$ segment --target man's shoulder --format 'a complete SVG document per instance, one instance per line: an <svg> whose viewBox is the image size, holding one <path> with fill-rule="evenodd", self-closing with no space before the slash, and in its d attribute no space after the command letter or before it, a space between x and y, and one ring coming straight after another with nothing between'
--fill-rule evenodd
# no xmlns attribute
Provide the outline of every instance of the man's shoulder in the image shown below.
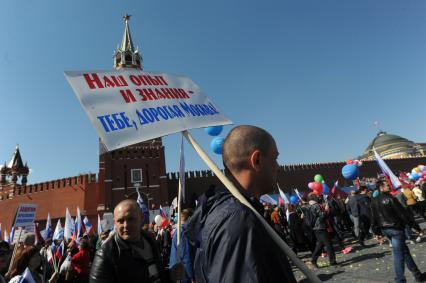
<svg viewBox="0 0 426 283"><path fill-rule="evenodd" d="M110 258L114 258L115 254L118 249L117 243L115 239L115 235L109 237L96 252L96 255L101 257L103 258L107 257Z"/></svg>
<svg viewBox="0 0 426 283"><path fill-rule="evenodd" d="M208 235L214 234L218 227L222 231L228 231L231 233L237 231L243 232L251 228L255 225L259 224L257 219L254 213L251 209L244 205L234 197L232 196L222 202L209 212L209 214L206 219L204 232Z"/></svg>
<svg viewBox="0 0 426 283"><path fill-rule="evenodd" d="M221 220L225 220L229 218L230 217L235 217L242 214L249 216L254 216L254 213L248 207L243 204L233 196L230 196L230 197L224 200L218 205L213 208L210 212L208 218L212 219Z"/></svg>

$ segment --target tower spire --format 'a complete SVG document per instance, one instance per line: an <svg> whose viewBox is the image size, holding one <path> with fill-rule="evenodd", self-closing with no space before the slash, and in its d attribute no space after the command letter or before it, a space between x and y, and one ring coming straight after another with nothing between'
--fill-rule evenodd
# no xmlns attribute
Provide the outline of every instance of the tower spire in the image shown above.
<svg viewBox="0 0 426 283"><path fill-rule="evenodd" d="M122 40L120 45L115 52L114 57L114 68L116 69L127 68L131 68L142 69L142 58L138 50L134 48L129 26L130 15L126 14L123 18L125 23L125 26L123 35Z"/></svg>
<svg viewBox="0 0 426 283"><path fill-rule="evenodd" d="M15 150L15 151L12 156L11 160L9 162L8 167L11 168L15 167L20 169L24 167L24 166L19 149L19 145L17 143Z"/></svg>
<svg viewBox="0 0 426 283"><path fill-rule="evenodd" d="M134 50L133 42L131 36L128 23L130 19L131 15L127 15L127 13L123 18L125 22L125 28L121 44L120 49L122 51L129 51L133 52Z"/></svg>

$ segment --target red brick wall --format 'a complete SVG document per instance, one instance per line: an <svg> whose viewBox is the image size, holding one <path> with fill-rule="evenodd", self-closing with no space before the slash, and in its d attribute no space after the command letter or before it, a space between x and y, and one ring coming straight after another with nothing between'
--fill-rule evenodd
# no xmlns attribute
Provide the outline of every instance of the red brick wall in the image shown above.
<svg viewBox="0 0 426 283"><path fill-rule="evenodd" d="M79 206L82 213L89 216L89 219L97 218L97 213L96 209L98 201L99 187L96 178L96 174L73 177L20 187L15 189L15 195L11 198L7 199L7 191L0 191L0 221L3 229L5 228L10 231L13 219L17 208L20 203L35 203L39 206L37 208L36 221L43 223L40 228L44 229L44 224L49 212L52 219L63 218L65 215L65 208L68 207L72 215L75 216L77 206ZM51 224L56 226L56 221Z"/></svg>
<svg viewBox="0 0 426 283"><path fill-rule="evenodd" d="M290 165L280 166L278 177L278 181L282 190L289 192L296 187L301 191L308 190L307 184L313 181L315 174L321 174L326 182L331 187L337 179L340 185L347 185L351 183L343 179L341 172L342 167L347 163L343 162L335 162L333 163L322 163L312 164ZM211 184L221 185L221 182L209 171L186 172L186 197L190 200L192 195L198 196L208 189ZM396 175L400 171L411 171L412 168L420 164L426 164L426 157L420 157L416 158L411 158L386 160L386 162ZM360 177L375 177L381 172L375 161L366 161L360 168ZM169 202L177 195L178 185L178 173L169 173L168 183L169 193Z"/></svg>
<svg viewBox="0 0 426 283"><path fill-rule="evenodd" d="M100 175L99 181L105 193L105 211L112 211L117 203L126 198L131 198L136 199L137 197L135 186L131 179L131 169L142 169L142 180L139 191L144 194L149 194L150 204L155 204L157 209L160 204L165 205L168 201L168 186L165 168L165 163L164 148L161 144L161 139L154 144L147 142L131 146L105 153L100 156Z"/></svg>

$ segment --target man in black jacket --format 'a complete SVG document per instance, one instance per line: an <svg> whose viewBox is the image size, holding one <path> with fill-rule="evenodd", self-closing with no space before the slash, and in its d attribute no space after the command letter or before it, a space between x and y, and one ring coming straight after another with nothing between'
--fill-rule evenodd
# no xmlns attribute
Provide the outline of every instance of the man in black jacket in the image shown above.
<svg viewBox="0 0 426 283"><path fill-rule="evenodd" d="M350 196L348 197L347 208L347 209L350 214L351 219L353 223L353 232L356 238L359 239L360 233L360 227L359 218L360 220L359 213L359 208L357 200L358 194L359 192L355 190L352 190Z"/></svg>
<svg viewBox="0 0 426 283"><path fill-rule="evenodd" d="M406 239L404 231L404 227L410 220L406 211L398 201L390 193L390 189L388 183L384 180L379 180L376 185L381 192L379 196L373 199L372 204L372 215L373 229L376 234L382 233L391 240L393 252L393 256L394 270L396 275L395 280L397 282L406 282L404 271L405 263L415 278L416 282L424 282L426 279L426 274L420 272L410 253L409 249L405 242Z"/></svg>
<svg viewBox="0 0 426 283"><path fill-rule="evenodd" d="M360 245L364 246L364 241L369 234L369 232L371 224L371 200L369 196L367 194L367 187L365 186L361 186L359 190L360 192L356 197L356 202L358 206L359 216L359 236L358 238Z"/></svg>
<svg viewBox="0 0 426 283"><path fill-rule="evenodd" d="M142 218L141 211L136 201L128 199L119 203L114 210L114 222L116 233L106 241L96 253L94 261L91 268L90 283L104 283L153 282L157 283L164 282L169 282L168 273L164 270L160 260L159 250L152 237L146 232L141 230ZM183 274L183 270L181 266L176 266L175 269L179 278Z"/></svg>
<svg viewBox="0 0 426 283"><path fill-rule="evenodd" d="M327 212L324 210L328 210L328 205L326 204L323 210L318 202L318 196L313 193L308 194L309 205L308 210L302 217L309 219L308 222L310 223L311 227L315 234L316 238L316 244L315 249L312 254L312 259L311 263L316 267L318 267L317 262L318 258L324 247L325 247L329 257L329 261L330 265L336 265L336 259L334 249L329 236L327 229L326 217Z"/></svg>
<svg viewBox="0 0 426 283"><path fill-rule="evenodd" d="M198 205L187 226L187 235L196 248L196 253L194 270L195 282L199 283L208 282L296 282L290 265L286 256L262 227L262 225L253 212L233 197L226 189L208 190L200 199ZM262 129L252 126L238 126L229 133L223 145L223 161L229 178L256 210L263 215L262 206L259 201L260 195L274 191L276 186L278 165L277 161L278 153L274 139L269 133Z"/></svg>

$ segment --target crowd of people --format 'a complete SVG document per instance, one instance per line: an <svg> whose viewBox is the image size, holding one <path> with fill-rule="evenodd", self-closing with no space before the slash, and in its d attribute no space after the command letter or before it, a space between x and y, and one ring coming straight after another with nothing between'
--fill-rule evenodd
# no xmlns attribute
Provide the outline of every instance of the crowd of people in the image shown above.
<svg viewBox="0 0 426 283"><path fill-rule="evenodd" d="M365 240L374 237L379 245L387 241L394 254L394 268L398 282L405 282L404 269L405 263L415 279L420 282L425 280L425 275L421 273L411 256L407 244L415 244L422 241L423 232L415 218L424 220L425 212L424 204L426 193L426 183L414 183L400 190L392 190L386 179L375 179L376 189L369 189L363 185L347 194L336 188L332 193L326 196L309 193L306 197L302 197L297 205L290 204L286 206L272 206L264 203L264 216L287 243L292 246L294 252L305 251L311 251L311 262L314 267L318 267L317 262L320 255L329 257L329 265L337 265L336 256L336 246L344 255L353 250L351 246L344 244L358 244L363 248Z"/></svg>
<svg viewBox="0 0 426 283"><path fill-rule="evenodd" d="M36 282L89 282L100 283L135 282L296 282L291 262L275 240L262 226L259 213L295 253L311 252L311 269L317 269L319 256L328 257L331 266L340 264L336 259L336 252L350 253L353 245L363 247L366 240L375 237L378 245L387 243L392 250L396 282L406 282L404 271L406 265L417 282L424 282L426 278L416 265L407 245L422 241L423 233L416 219L425 218L426 184L413 183L412 186L397 191L390 187L386 179L374 179L376 187L372 190L363 185L347 194L336 188L326 196L312 192L301 195L298 202L275 206L259 203L260 196L274 191L276 187L278 151L272 136L264 130L253 126L238 126L231 131L225 140L222 156L227 176L251 207L245 205L224 188L211 188L199 197L196 208L182 210L179 223L172 221L166 225L148 224L143 225L143 214L137 202L130 199L123 200L114 208L114 229L97 235L90 233L65 241L48 239L42 242L35 234L29 233L18 244L10 244L4 241L0 242L0 283L25 281L28 275Z"/></svg>

